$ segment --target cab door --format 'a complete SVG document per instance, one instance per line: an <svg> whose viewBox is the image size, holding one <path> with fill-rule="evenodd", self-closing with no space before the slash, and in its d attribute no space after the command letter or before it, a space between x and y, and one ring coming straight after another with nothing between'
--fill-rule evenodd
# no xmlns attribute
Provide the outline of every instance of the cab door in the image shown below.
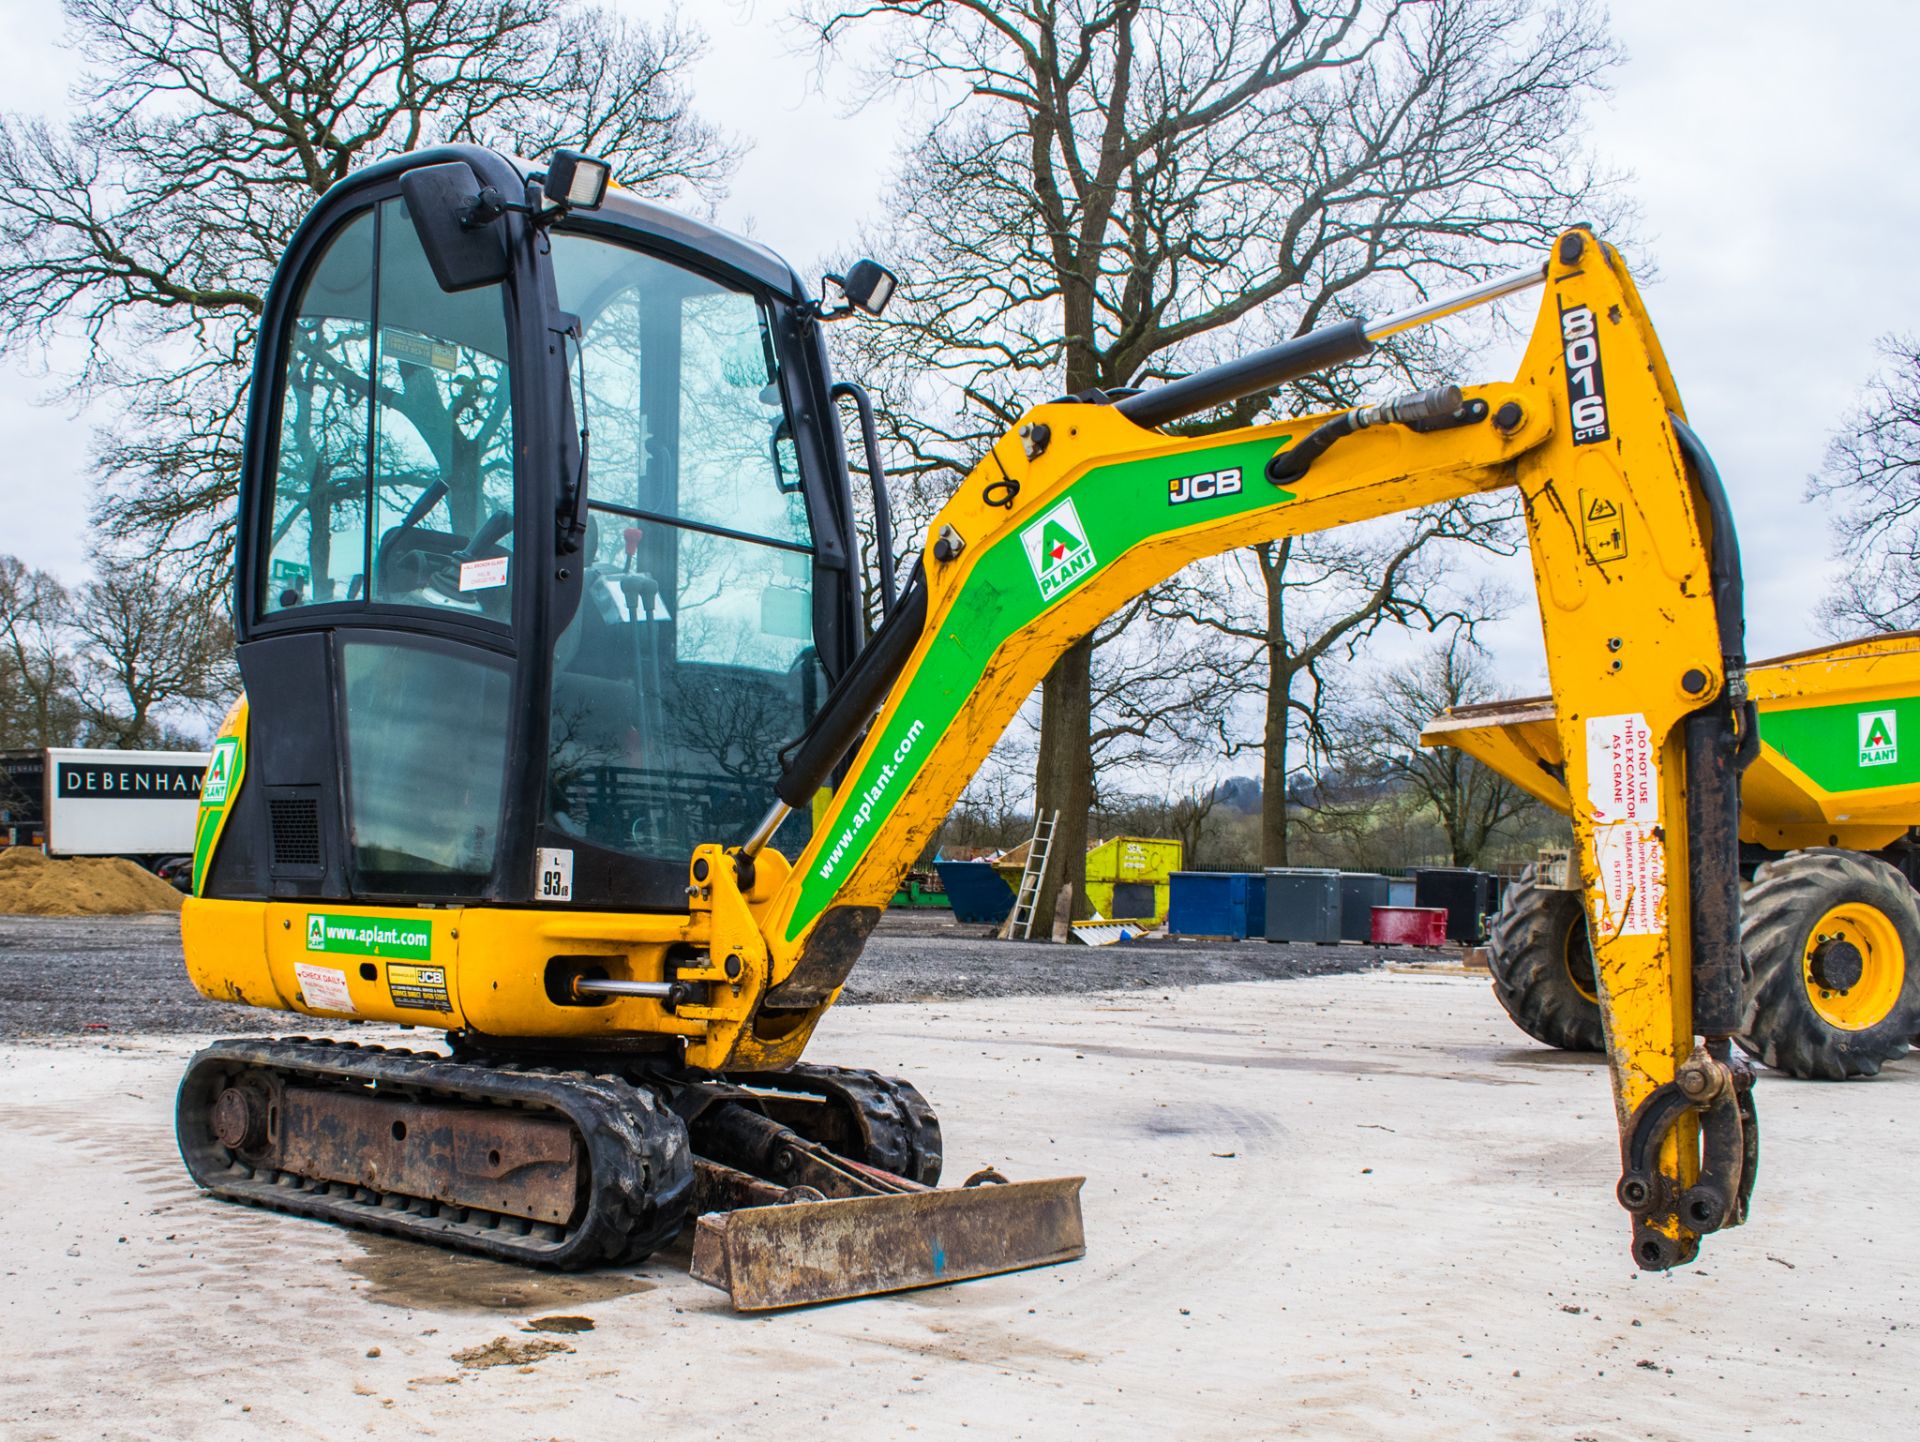
<svg viewBox="0 0 1920 1442"><path fill-rule="evenodd" d="M688 264L616 233L562 230L552 235L551 262L559 308L580 321L581 382L592 440L583 549L557 603L540 848L555 859L564 889L539 899L600 907L676 909L684 906L688 858L701 842L743 839L773 804L782 748L801 734L827 687L818 636L845 602L845 566L818 543L805 472L828 469L806 453L803 416L814 369L784 329L794 303L737 276ZM775 842L796 854L808 835L808 816L792 817Z"/></svg>
<svg viewBox="0 0 1920 1442"><path fill-rule="evenodd" d="M527 624L521 557L539 552L521 492L528 482L525 440L517 431L515 280L448 294L437 286L395 181L326 204L285 264L288 293L258 373L271 388L252 414L239 611L244 619L238 656L250 705L247 801L216 858L209 893L446 901L494 895L501 874L514 749L525 726L519 639Z"/></svg>

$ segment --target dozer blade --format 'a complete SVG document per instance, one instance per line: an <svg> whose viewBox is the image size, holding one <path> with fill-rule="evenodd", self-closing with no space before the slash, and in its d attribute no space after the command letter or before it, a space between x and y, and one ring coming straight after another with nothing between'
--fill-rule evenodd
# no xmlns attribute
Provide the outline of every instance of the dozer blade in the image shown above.
<svg viewBox="0 0 1920 1442"><path fill-rule="evenodd" d="M1085 1178L1070 1177L834 1200L799 1202L704 1214L698 1220L691 1269L693 1277L727 1292L736 1310L755 1311L840 1300L953 1282L1079 1259L1086 1252L1079 1196Z"/></svg>

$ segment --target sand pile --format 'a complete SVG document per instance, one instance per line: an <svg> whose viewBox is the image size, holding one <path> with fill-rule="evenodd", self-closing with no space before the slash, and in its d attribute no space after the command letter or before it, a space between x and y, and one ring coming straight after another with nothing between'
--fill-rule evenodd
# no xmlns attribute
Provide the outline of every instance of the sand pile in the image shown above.
<svg viewBox="0 0 1920 1442"><path fill-rule="evenodd" d="M36 849L22 846L0 850L0 913L49 916L152 913L178 911L183 903L182 892L134 863L120 858L51 859Z"/></svg>

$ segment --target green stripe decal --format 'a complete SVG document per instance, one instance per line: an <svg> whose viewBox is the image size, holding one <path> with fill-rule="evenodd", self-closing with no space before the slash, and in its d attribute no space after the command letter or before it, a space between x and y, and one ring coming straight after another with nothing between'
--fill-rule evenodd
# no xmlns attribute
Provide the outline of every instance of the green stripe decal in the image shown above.
<svg viewBox="0 0 1920 1442"><path fill-rule="evenodd" d="M1761 739L1830 794L1920 783L1920 697L1764 712L1760 719Z"/></svg>
<svg viewBox="0 0 1920 1442"><path fill-rule="evenodd" d="M1201 523L1264 509L1295 498L1265 481L1264 467L1291 438L1290 434L1097 467L980 557L943 622L939 639L909 683L864 767L844 784L822 824L784 934L791 941L827 910L936 742L953 724L975 691L994 653L1015 633L1140 543Z"/></svg>

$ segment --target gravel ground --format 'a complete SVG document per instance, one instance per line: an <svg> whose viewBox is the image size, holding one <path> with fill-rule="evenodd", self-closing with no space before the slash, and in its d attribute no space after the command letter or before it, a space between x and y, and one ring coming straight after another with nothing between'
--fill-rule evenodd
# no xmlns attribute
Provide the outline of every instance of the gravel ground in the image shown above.
<svg viewBox="0 0 1920 1442"><path fill-rule="evenodd" d="M176 915L145 915L121 917L52 918L0 916L0 1039L85 1034L121 1035L200 1030L267 1032L285 1029L288 1018L282 1014L210 1002L197 995L184 972Z"/></svg>
<svg viewBox="0 0 1920 1442"><path fill-rule="evenodd" d="M1362 947L1152 940L1100 948L1043 946L988 940L984 929L959 927L947 913L893 912L884 919L847 986L844 1002L857 1004L1059 994L1321 976L1366 970L1387 960L1434 960L1439 954ZM120 1035L177 1032L275 1032L288 1028L288 1015L209 1002L195 994L183 971L175 917L43 918L0 916L0 1038L93 1034Z"/></svg>
<svg viewBox="0 0 1920 1442"><path fill-rule="evenodd" d="M1911 1438L1920 1419L1920 1218L1912 1186L1920 1065L1901 1061L1857 1086L1765 1076L1757 1086L1766 1153L1749 1225L1706 1238L1698 1263L1662 1277L1636 1271L1615 1189L1620 1165L1603 1059L1539 1048L1514 1030L1483 978L1399 968L1284 983L834 1009L809 1054L910 1077L939 1110L951 1177L991 1162L1012 1177L1085 1176L1083 1260L925 1291L746 1317L689 1275L684 1243L643 1264L568 1275L528 1270L217 1201L196 1192L174 1149L172 1099L188 1037L122 1037L0 1046L0 1437L9 1442L349 1442L353 1438L491 1442L827 1437L902 1442L1141 1437L1161 1442L1846 1442Z"/></svg>

